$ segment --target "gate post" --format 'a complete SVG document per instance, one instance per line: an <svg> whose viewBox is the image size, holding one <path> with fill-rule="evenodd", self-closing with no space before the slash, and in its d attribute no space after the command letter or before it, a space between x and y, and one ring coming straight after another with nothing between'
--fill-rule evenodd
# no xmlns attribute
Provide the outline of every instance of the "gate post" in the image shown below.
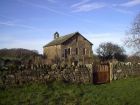
<svg viewBox="0 0 140 105"><path fill-rule="evenodd" d="M113 68L113 64L109 62L109 71L110 75L109 73L110 77L110 82L111 82L113 78L113 74L112 70Z"/></svg>

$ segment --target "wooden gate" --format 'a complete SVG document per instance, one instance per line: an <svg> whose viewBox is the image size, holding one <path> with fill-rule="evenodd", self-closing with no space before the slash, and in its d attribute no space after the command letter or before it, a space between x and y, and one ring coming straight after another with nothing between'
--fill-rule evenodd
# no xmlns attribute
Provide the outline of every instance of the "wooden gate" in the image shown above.
<svg viewBox="0 0 140 105"><path fill-rule="evenodd" d="M110 82L110 72L111 74L110 69L110 65L108 64L99 64L101 65L96 65L93 69L93 83L97 84L106 83Z"/></svg>

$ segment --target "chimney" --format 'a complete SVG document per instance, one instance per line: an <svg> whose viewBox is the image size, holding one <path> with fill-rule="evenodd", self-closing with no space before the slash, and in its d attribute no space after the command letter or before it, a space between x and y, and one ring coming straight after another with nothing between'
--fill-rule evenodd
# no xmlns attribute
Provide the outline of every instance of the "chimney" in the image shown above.
<svg viewBox="0 0 140 105"><path fill-rule="evenodd" d="M60 33L56 32L54 34L54 39L55 39L59 38L59 34Z"/></svg>

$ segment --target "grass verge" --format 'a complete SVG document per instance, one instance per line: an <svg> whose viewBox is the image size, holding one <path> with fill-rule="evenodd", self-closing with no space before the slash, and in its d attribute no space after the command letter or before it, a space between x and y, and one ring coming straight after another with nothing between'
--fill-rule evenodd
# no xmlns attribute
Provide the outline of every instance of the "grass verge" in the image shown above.
<svg viewBox="0 0 140 105"><path fill-rule="evenodd" d="M87 84L71 84L59 82L48 83L47 85L43 84L33 84L25 85L21 87L2 89L0 89L0 105L140 105L140 77L136 77L138 78L130 78L123 80L114 81L111 83L99 85Z"/></svg>

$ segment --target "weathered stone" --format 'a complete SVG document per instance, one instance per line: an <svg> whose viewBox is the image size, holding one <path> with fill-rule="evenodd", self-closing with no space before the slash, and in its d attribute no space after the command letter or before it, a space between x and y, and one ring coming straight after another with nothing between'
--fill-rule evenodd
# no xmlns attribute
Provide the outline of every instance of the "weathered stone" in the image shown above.
<svg viewBox="0 0 140 105"><path fill-rule="evenodd" d="M83 82L84 83L89 81L89 73L87 69L86 68L70 66L69 64L69 66L65 65L64 68L58 67L58 64L57 66L56 64L51 66L47 65L31 65L31 67L30 69L26 69L26 67L24 68L25 67L21 65L19 66L21 70L13 70L13 68L10 72L10 70L5 71L1 71L3 75L2 79L1 79L3 84L14 84L21 85L27 83L33 82L37 82L46 83L48 81L55 81L53 80L63 81L81 83ZM4 79L4 75L6 76Z"/></svg>
<svg viewBox="0 0 140 105"><path fill-rule="evenodd" d="M57 68L57 64L53 64L51 67L52 70L55 70Z"/></svg>

